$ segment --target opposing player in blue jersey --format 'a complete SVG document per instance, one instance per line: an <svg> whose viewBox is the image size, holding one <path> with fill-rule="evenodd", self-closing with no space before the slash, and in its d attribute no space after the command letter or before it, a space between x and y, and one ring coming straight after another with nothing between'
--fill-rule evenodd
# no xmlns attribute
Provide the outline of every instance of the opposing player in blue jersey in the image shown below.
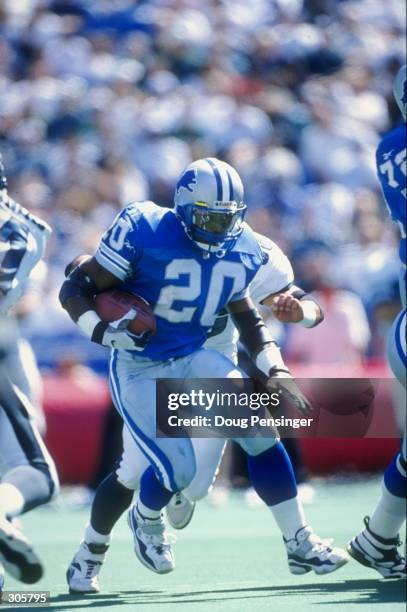
<svg viewBox="0 0 407 612"><path fill-rule="evenodd" d="M4 577L4 568L14 577L26 583L33 583L41 578L43 571L42 563L21 531L13 522L14 518L50 500L57 490L58 481L54 464L42 441L33 417L33 408L26 397L9 378L7 358L16 340L7 318L8 311L17 302L23 291L31 271L43 255L50 229L47 224L21 206L8 195L4 169L0 158L0 591Z"/></svg>
<svg viewBox="0 0 407 612"><path fill-rule="evenodd" d="M400 246L401 271L400 280L401 298L403 306L392 327L388 341L388 360L397 379L406 387L406 220L407 188L406 182L407 164L406 138L407 134L407 68L405 64L397 74L394 87L394 95L403 117L403 123L383 138L377 149L377 170L385 200L392 218L399 226L401 235ZM401 451L394 458L384 475L381 498L375 508L371 517L364 517L365 529L348 544L348 551L361 564L375 569L385 578L401 578L406 576L406 561L399 553L397 548L400 543L399 532L406 519L407 453L405 432Z"/></svg>
<svg viewBox="0 0 407 612"><path fill-rule="evenodd" d="M155 438L155 378L218 378L241 377L242 373L227 357L215 350L201 348L219 313L226 307L239 331L240 337L256 365L269 379L268 384L290 394L300 411L307 413L311 407L295 386L267 329L248 295L248 286L266 258L252 231L243 221L246 207L243 201L243 187L237 172L227 164L211 157L193 163L185 170L176 187L175 209L163 209L150 202L129 205L119 216L104 236L94 257L73 269L61 289L61 302L77 325L94 341L113 348L110 369L110 385L115 404L135 441L150 463L141 478L139 495L129 514L129 525L133 533L136 555L145 566L160 574L174 570L173 554L165 534L162 511L175 493L188 487L196 473L196 460L190 439ZM157 334L151 338L133 336L126 329L126 320L109 325L101 321L94 310L93 295L116 286L142 296L153 306L157 321ZM289 460L277 438L248 438L237 440L247 453L249 470L253 486L268 506L274 498L273 485L269 476L272 464L278 467L282 481L295 489L295 480ZM96 538L89 553L102 556L108 546ZM335 569L347 561L346 555L335 563ZM309 532L310 548L313 534Z"/></svg>

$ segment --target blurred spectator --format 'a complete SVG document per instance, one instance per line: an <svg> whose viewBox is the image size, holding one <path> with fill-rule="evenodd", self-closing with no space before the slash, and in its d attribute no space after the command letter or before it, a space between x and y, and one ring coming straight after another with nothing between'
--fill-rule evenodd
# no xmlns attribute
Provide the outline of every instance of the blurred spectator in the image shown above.
<svg viewBox="0 0 407 612"><path fill-rule="evenodd" d="M0 144L10 179L10 190L26 207L36 209L55 228L48 256L48 298L42 310L28 319L26 329L33 337L41 364L55 366L55 344L40 339L58 336L61 355L70 335L59 314L55 294L67 261L81 251L92 252L103 230L128 201L150 198L165 206L172 206L174 182L185 165L198 156L220 156L236 166L245 182L250 223L294 256L303 242L322 240L338 249L331 282L354 292L343 297L352 327L367 328L362 309L366 308L374 334L369 353L380 354L383 344L375 339L378 293L391 291L396 275L394 233L386 214L374 170L374 151L380 135L400 119L391 95L392 77L405 60L405 4L397 0L254 0L249 3L237 0L99 0L35 0L16 2L5 0L0 6ZM367 348L368 329L356 350L360 356ZM94 365L90 347L83 358ZM306 258L311 270L316 263ZM320 330L326 334L328 322Z"/></svg>
<svg viewBox="0 0 407 612"><path fill-rule="evenodd" d="M335 264L335 257L331 250L326 248L322 245L315 245L311 247L305 247L299 255L298 275L301 279L301 285L310 290L324 312L324 321L311 332L303 327L290 328L286 344L286 354L289 360L309 364L331 364L335 363L347 367L360 364L369 344L370 336L369 325L363 303L357 294L336 286L333 280L332 269Z"/></svg>

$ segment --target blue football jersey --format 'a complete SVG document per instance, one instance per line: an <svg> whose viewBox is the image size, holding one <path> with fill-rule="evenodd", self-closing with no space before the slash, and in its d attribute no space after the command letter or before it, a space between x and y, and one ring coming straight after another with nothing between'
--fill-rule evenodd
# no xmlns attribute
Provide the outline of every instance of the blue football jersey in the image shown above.
<svg viewBox="0 0 407 612"><path fill-rule="evenodd" d="M140 296L147 300L153 309L157 320L157 331L143 350L136 353L152 360L164 360L188 355L201 347L205 341L218 313L230 302L248 295L248 286L259 268L267 259L251 229L246 225L234 246L222 258L212 254L208 257L188 238L179 219L173 210L160 207L151 202L129 204L118 216L104 235L95 256L99 263L123 282L121 289Z"/></svg>
<svg viewBox="0 0 407 612"><path fill-rule="evenodd" d="M376 155L377 170L385 200L392 218L398 225L401 233L400 250L400 257L403 265L406 266L406 216L407 194L406 176L407 172L407 154L406 145L407 127L405 123L383 137L378 147Z"/></svg>

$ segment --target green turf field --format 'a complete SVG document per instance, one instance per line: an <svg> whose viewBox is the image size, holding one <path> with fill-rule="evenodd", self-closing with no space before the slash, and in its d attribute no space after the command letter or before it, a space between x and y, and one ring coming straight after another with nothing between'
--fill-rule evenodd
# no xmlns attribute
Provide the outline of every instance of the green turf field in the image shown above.
<svg viewBox="0 0 407 612"><path fill-rule="evenodd" d="M67 565L81 536L88 511L67 509L62 502L60 509L47 508L36 510L23 519L26 532L34 541L46 564L46 576L35 588L51 590L51 610L59 611L126 612L135 611L184 612L249 612L307 610L328 610L369 612L373 609L380 611L405 610L405 586L399 581L380 581L374 572L353 562L333 574L321 578L309 573L301 578L289 575L281 538L267 509L248 507L241 494L236 493L220 508L213 507L206 501L201 503L190 526L179 534L174 546L177 566L174 573L159 577L143 567L133 555L130 534L124 519L117 526L108 559L102 571L101 583L103 592L97 596L74 597L68 595L64 576ZM316 483L316 502L307 508L308 519L322 537L334 536L336 545L343 545L360 528L363 515L370 510L379 491L379 480L364 482ZM10 578L5 587L9 590L22 587Z"/></svg>

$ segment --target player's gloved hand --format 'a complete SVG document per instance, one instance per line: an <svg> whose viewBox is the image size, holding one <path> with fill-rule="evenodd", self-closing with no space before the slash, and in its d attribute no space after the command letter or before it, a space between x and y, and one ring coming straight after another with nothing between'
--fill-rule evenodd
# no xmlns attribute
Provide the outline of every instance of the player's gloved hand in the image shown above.
<svg viewBox="0 0 407 612"><path fill-rule="evenodd" d="M304 415L307 416L311 414L314 408L300 390L288 371L286 372L279 372L271 376L266 383L266 387L269 392L276 392L280 393L293 403L298 410Z"/></svg>
<svg viewBox="0 0 407 612"><path fill-rule="evenodd" d="M117 320L107 324L102 338L101 344L107 347L128 350L143 350L151 336L151 332L147 331L137 335L128 330L128 325L137 315L137 311L134 309L130 309L124 316Z"/></svg>

